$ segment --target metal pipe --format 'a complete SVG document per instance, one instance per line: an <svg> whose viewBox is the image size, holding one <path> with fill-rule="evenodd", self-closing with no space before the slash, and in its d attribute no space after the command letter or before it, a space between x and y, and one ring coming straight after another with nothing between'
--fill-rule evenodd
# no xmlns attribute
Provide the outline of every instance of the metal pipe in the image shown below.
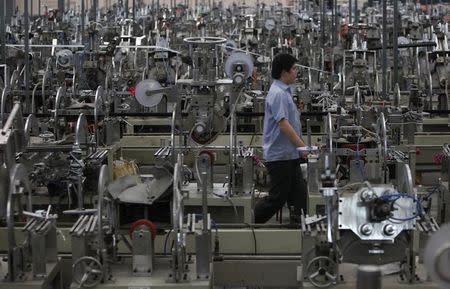
<svg viewBox="0 0 450 289"><path fill-rule="evenodd" d="M382 36L383 39L382 44L382 98L385 99L387 98L387 81L386 77L387 73L387 0L382 0Z"/></svg>
<svg viewBox="0 0 450 289"><path fill-rule="evenodd" d="M359 17L358 4L358 0L355 0L355 10L354 14L355 19L354 23L357 25L359 22ZM398 0L393 0L396 1Z"/></svg>
<svg viewBox="0 0 450 289"><path fill-rule="evenodd" d="M0 27L0 52L1 58L0 60L1 64L5 64L6 62L6 28L5 24L6 18L6 1L8 0L0 0Z"/></svg>
<svg viewBox="0 0 450 289"><path fill-rule="evenodd" d="M24 0L24 29L25 39L24 37L25 45L25 69L24 73L25 79L24 83L25 105L26 111L31 111L29 110L30 104L30 95L29 91L30 77L30 69L29 48L29 20L28 1L30 0Z"/></svg>
<svg viewBox="0 0 450 289"><path fill-rule="evenodd" d="M321 5L322 3L321 16L321 48L325 48L325 31L326 27L325 22L325 13L326 1L324 0L322 0ZM322 57L322 61L323 63L323 59Z"/></svg>
<svg viewBox="0 0 450 289"><path fill-rule="evenodd" d="M349 18L349 24L352 24L352 0L349 0L348 2Z"/></svg>
<svg viewBox="0 0 450 289"><path fill-rule="evenodd" d="M201 174L202 184L202 214L203 228L203 232L208 232L208 209L207 190L208 183L207 180L207 174L206 172L202 172Z"/></svg>
<svg viewBox="0 0 450 289"><path fill-rule="evenodd" d="M235 107L233 107L231 112L230 125L229 156L229 166L228 187L228 191L226 195L231 196L234 190L233 191L234 181L234 153L233 146L234 140L233 136L234 132L235 112Z"/></svg>
<svg viewBox="0 0 450 289"><path fill-rule="evenodd" d="M61 12L59 13L64 13L65 7L65 0L58 0L58 10Z"/></svg>
<svg viewBox="0 0 450 289"><path fill-rule="evenodd" d="M399 84L398 61L399 56L398 47L398 34L399 16L398 5L398 1L394 0L393 2L394 13L393 34L393 87L395 87L395 85Z"/></svg>
<svg viewBox="0 0 450 289"><path fill-rule="evenodd" d="M132 5L132 18L133 20L137 19L135 18L136 14L135 16L136 10L136 0L133 0Z"/></svg>
<svg viewBox="0 0 450 289"><path fill-rule="evenodd" d="M410 48L427 47L433 47L437 46L435 42L421 42L419 43L400 44L397 44L397 48ZM374 47L369 50L380 50L384 48L382 47ZM393 48L393 46L389 45L387 45L386 48L389 49Z"/></svg>
<svg viewBox="0 0 450 289"><path fill-rule="evenodd" d="M84 48L84 46L82 45L54 45L36 44L32 44L28 46L31 48ZM24 47L24 45L18 44L7 44L6 47L19 48Z"/></svg>
<svg viewBox="0 0 450 289"><path fill-rule="evenodd" d="M81 44L84 44L84 38L85 20L85 0L80 0L81 2L81 10L80 14L81 20Z"/></svg>
<svg viewBox="0 0 450 289"><path fill-rule="evenodd" d="M20 102L16 102L13 107L11 112L2 129L1 133L2 135L6 135L10 128L12 127L14 120L16 117L21 105Z"/></svg>
<svg viewBox="0 0 450 289"><path fill-rule="evenodd" d="M215 256L214 259L215 262L225 261L252 260L259 260L263 261L270 260L283 260L290 261L288 260L297 261L303 260L301 255L222 255L220 256Z"/></svg>

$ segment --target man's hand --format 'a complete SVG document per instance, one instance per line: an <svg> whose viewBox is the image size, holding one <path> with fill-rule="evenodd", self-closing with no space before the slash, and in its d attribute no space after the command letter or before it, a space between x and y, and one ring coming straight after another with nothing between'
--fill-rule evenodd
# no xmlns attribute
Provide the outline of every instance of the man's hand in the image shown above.
<svg viewBox="0 0 450 289"><path fill-rule="evenodd" d="M297 147L297 151L299 152L300 157L306 159L308 155L313 154L311 155L316 155L318 152L318 148L317 146L313 146L307 147L309 146L306 146L302 147Z"/></svg>

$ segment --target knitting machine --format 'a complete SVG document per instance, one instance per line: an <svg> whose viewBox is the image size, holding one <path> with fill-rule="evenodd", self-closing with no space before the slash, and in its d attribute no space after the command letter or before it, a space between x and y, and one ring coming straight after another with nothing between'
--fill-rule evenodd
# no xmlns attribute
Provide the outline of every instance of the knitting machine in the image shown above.
<svg viewBox="0 0 450 289"><path fill-rule="evenodd" d="M335 123L329 113L326 119L327 133L324 138L324 148L317 154L310 154L308 158L308 178L316 181L308 182L309 195L320 194L325 202L311 209L311 202L309 212L317 212L311 216L307 215L302 217L303 245L304 260L303 273L305 280L318 287L341 283L339 268L341 263L372 264L380 265L399 261L401 265L401 274L407 282L415 282L415 252L413 240L414 231L433 232L438 228L436 221L428 216L422 207L423 200L417 196L409 163L411 161L408 155L388 145L390 137L386 128L387 124L383 113L379 113L375 132L360 125L347 126L341 116Z"/></svg>

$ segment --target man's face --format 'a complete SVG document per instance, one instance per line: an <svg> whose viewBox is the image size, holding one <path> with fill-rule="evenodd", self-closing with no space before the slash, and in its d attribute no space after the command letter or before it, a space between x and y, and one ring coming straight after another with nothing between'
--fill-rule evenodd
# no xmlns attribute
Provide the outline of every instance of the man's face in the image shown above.
<svg viewBox="0 0 450 289"><path fill-rule="evenodd" d="M294 64L289 71L284 71L282 72L283 82L284 82L289 85L295 83L297 76L297 68Z"/></svg>

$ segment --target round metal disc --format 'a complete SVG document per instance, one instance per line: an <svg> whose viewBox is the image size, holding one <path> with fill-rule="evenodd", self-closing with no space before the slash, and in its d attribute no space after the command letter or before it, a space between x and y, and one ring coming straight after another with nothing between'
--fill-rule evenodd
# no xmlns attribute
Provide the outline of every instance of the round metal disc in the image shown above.
<svg viewBox="0 0 450 289"><path fill-rule="evenodd" d="M276 25L276 23L274 19L269 18L265 21L264 25L267 30L270 31L274 29Z"/></svg>
<svg viewBox="0 0 450 289"><path fill-rule="evenodd" d="M228 57L225 63L225 71L226 75L230 78L232 78L233 74L233 69L234 65L239 63L243 64L244 70L244 72L247 78L252 76L253 70L254 65L251 56L242 52L235 52Z"/></svg>
<svg viewBox="0 0 450 289"><path fill-rule="evenodd" d="M224 52L229 55L233 53L235 49L236 47L237 49L237 43L234 41L230 39L223 45Z"/></svg>
<svg viewBox="0 0 450 289"><path fill-rule="evenodd" d="M68 67L72 65L73 61L73 52L67 49L64 49L59 51L56 54L56 58L59 65L63 67Z"/></svg>
<svg viewBox="0 0 450 289"><path fill-rule="evenodd" d="M450 223L441 227L440 230L433 234L428 240L424 253L425 265L427 270L433 281L438 284L439 288L446 289L450 289Z"/></svg>
<svg viewBox="0 0 450 289"><path fill-rule="evenodd" d="M156 94L151 93L152 91L161 89L162 87L158 81L152 79L148 79L142 81L137 84L135 97L138 102L142 105L146 107L153 107L159 104L163 96L163 93L154 93Z"/></svg>

